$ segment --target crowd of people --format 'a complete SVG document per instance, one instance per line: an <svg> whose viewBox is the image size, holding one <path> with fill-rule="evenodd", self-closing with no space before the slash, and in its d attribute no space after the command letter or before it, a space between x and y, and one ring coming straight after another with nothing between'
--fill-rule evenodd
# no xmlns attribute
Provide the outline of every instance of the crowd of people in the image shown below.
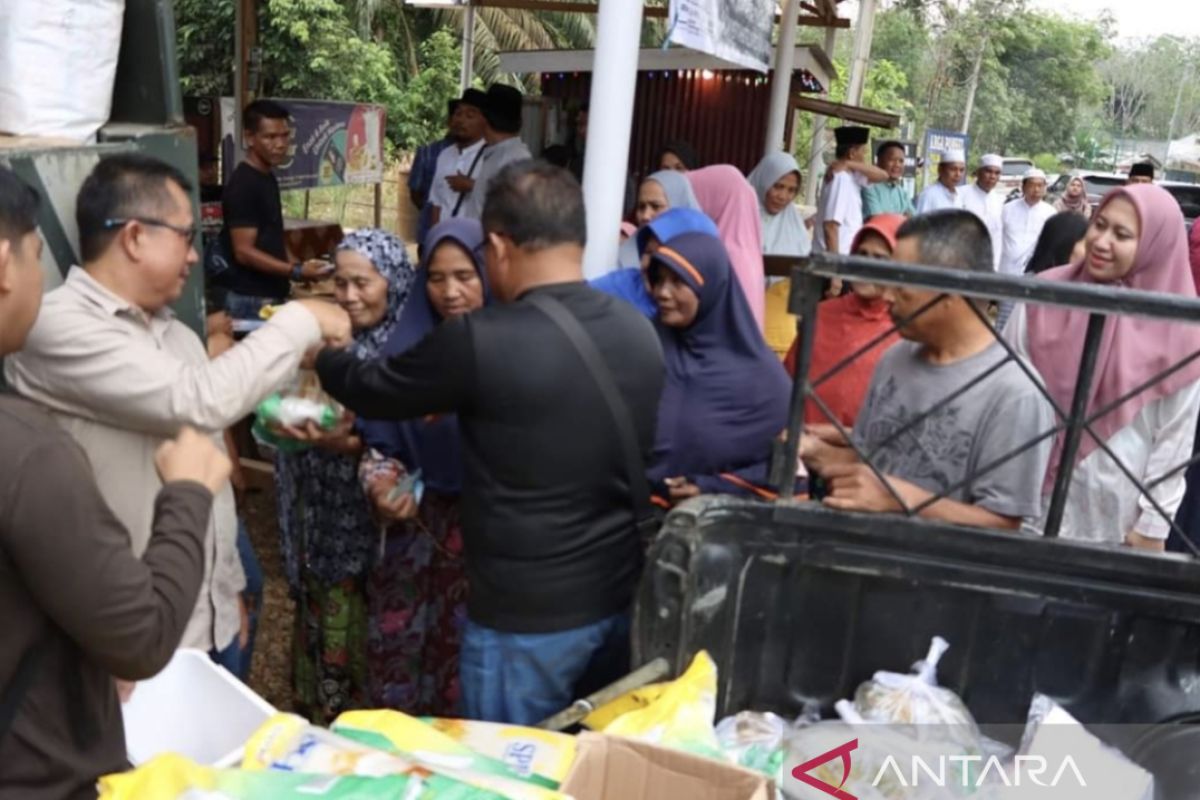
<svg viewBox="0 0 1200 800"><path fill-rule="evenodd" d="M297 708L319 723L361 706L531 725L629 671L630 612L646 546L664 510L704 493L777 500L771 476L786 425L798 344L785 283L764 276L764 256L829 252L978 272L1039 272L1044 279L1196 296L1183 216L1171 195L1151 184L1115 189L1092 210L1073 188L1056 216L1037 170L1025 175L1023 199L995 202L998 157L984 156L972 186L961 186L966 158L948 153L934 184L915 200L903 189L904 147L887 141L868 164L869 131L844 126L812 220L794 203L805 179L791 155L772 152L747 176L729 164L704 165L686 142L672 142L642 182L614 271L589 285L581 272L587 236L582 189L570 169L533 159L520 139L521 95L502 86L467 93L450 108L450 141L424 159L413 196L429 209L416 260L397 235L369 228L347 234L328 267L289 258L272 168L287 149L287 113L262 100L246 108L247 155L227 189L223 307L236 318L278 305L258 329L234 342L222 317L211 320L209 348L169 311L199 260L190 182L178 170L143 155L107 155L84 182L76 202L81 262L43 302L36 193L0 167L0 348L11 393L0 397L0 433L9 444L0 509L0 606L11 626L0 653L0 787L21 787L24 797L86 796L97 775L124 767L119 700L160 669L178 645L204 648L223 663L243 664L255 608L228 430L308 367L345 411L336 425L281 426L275 474L281 548L296 609L292 672ZM819 305L796 493L839 510L905 512L959 525L1040 532L1058 470L1072 471L1063 537L1161 551L1188 483L1174 468L1191 455L1200 409L1200 361L1141 391L1151 378L1200 350L1200 332L1184 324L1114 317L1106 326L1088 409L1096 417L1072 464L1061 464L1062 432L1018 453L1018 446L1052 429L1071 403L1088 315L1049 307L1006 306L911 287L833 282ZM336 302L285 299L292 281L331 275ZM1152 490L1142 498L1115 459ZM997 338L997 328L1022 358L1015 361Z"/></svg>

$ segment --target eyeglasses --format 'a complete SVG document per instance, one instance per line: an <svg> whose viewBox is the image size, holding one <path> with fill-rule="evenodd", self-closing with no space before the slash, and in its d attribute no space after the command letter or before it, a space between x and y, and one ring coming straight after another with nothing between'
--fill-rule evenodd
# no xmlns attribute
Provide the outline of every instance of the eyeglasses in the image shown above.
<svg viewBox="0 0 1200 800"><path fill-rule="evenodd" d="M181 237L190 245L194 245L198 230L196 225L184 227L175 225L162 220L145 217L129 217L127 218L117 218L104 220L103 228L107 230L114 230L122 227L130 222L137 222L147 226L163 228L172 231Z"/></svg>

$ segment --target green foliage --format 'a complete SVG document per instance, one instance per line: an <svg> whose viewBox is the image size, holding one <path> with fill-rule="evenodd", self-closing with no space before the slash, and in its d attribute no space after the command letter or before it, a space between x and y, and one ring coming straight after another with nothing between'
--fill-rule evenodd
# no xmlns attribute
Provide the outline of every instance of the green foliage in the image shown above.
<svg viewBox="0 0 1200 800"><path fill-rule="evenodd" d="M1036 167L1049 174L1058 173L1060 164L1058 157L1052 153L1039 153L1031 158Z"/></svg>
<svg viewBox="0 0 1200 800"><path fill-rule="evenodd" d="M939 0L893 2L876 16L872 70L881 59L896 65L909 82L900 92L909 109L905 120L913 125L914 138L921 140L927 128L961 130L973 89L973 104L969 126L973 153L996 152L1012 155L1072 151L1082 122L1090 127L1107 92L1096 65L1111 54L1112 19L1081 20L1027 7L1025 0L974 0L957 4Z"/></svg>
<svg viewBox="0 0 1200 800"><path fill-rule="evenodd" d="M447 30L439 30L421 44L419 52L421 69L405 86L402 99L398 107L398 126L402 132L399 146L408 149L414 149L422 144L442 138L445 134L446 104L459 95L460 63L460 49L454 37Z"/></svg>
<svg viewBox="0 0 1200 800"><path fill-rule="evenodd" d="M234 0L175 0L174 7L177 29L177 46L182 90L185 96L227 96L233 93L235 10Z"/></svg>
<svg viewBox="0 0 1200 800"><path fill-rule="evenodd" d="M350 22L345 8L336 0L267 0L260 8L260 36L263 46L263 94L267 96L300 97L379 103L387 107L389 136L395 141L402 140L398 113L402 99L399 87L399 73L392 52L384 45L361 39Z"/></svg>

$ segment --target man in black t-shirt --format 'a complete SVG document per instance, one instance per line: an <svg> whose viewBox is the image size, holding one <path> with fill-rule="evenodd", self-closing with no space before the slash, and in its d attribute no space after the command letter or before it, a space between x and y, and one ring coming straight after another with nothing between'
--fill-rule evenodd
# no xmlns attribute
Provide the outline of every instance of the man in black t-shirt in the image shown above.
<svg viewBox="0 0 1200 800"><path fill-rule="evenodd" d="M286 161L291 137L288 111L279 104L268 100L255 100L243 110L243 126L246 144L246 159L237 166L225 187L222 198L224 225L222 243L231 261L229 269L216 279L227 291L227 311L236 318L256 318L263 305L279 303L289 296L291 281L309 281L319 279L329 268L325 262L316 260L301 263L291 259L285 242L282 208L278 183L271 170Z"/></svg>
<svg viewBox="0 0 1200 800"><path fill-rule="evenodd" d="M482 220L488 283L499 303L441 324L427 338L401 355L363 362L347 351L325 351L316 361L322 387L356 413L374 419L413 419L436 413L457 413L463 454L462 524L470 592L460 660L460 681L465 718L532 725L625 674L629 667L630 610L643 561L635 510L650 500L636 497L629 464L640 454L640 471L651 453L664 374L662 350L653 327L633 306L589 288L581 273L586 227L582 191L567 171L541 162L527 161L510 164L490 181ZM546 306L573 319L579 335L589 340L640 453L627 453L601 383ZM410 497L398 499L413 514L417 506Z"/></svg>

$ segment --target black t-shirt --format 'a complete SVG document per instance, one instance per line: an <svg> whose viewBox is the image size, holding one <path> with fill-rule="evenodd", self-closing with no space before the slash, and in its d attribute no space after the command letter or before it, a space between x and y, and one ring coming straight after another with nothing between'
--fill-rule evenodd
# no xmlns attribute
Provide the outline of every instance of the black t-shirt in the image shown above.
<svg viewBox="0 0 1200 800"><path fill-rule="evenodd" d="M255 248L277 258L287 261L281 200L277 179L270 173L262 173L244 161L237 166L224 188L222 199L224 228L222 235L222 243L230 259L231 269L221 274L219 281L224 288L241 294L278 299L286 298L290 291L289 277L270 275L240 264L234 258L229 230L233 228L253 228L257 230Z"/></svg>
<svg viewBox="0 0 1200 800"><path fill-rule="evenodd" d="M464 481L461 505L469 583L468 613L473 622L502 631L522 633L553 632L587 625L629 608L641 573L643 551L635 520L625 457L610 412L592 376L570 341L545 313L525 300L490 307L443 324L408 353L363 363L346 351L322 353L317 366L323 388L365 419L401 419L457 411L462 442ZM592 337L630 411L645 459L652 451L664 371L661 347L651 323L630 305L576 282L537 288L562 303Z"/></svg>

